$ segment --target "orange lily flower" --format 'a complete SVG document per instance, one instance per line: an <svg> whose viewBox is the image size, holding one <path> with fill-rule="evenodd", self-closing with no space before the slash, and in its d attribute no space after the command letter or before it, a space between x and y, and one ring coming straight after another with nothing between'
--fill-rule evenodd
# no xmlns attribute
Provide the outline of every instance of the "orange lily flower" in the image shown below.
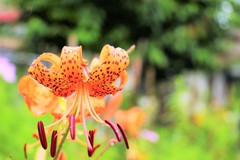
<svg viewBox="0 0 240 160"><path fill-rule="evenodd" d="M98 122L111 127L116 135L118 140L121 141L121 137L120 133L122 134L127 147L128 148L126 138L120 125L116 125L107 120L103 120L98 116L104 109L105 106L104 97L109 94L114 94L123 89L128 79L126 69L129 63L129 59L128 54L134 50L134 45L127 51L120 48L115 48L109 45L105 45L101 51L99 59L94 58L89 69L87 66L88 64L87 60L82 57L82 47L63 47L60 57L51 53L44 53L34 60L28 70L29 74L32 78L26 76L21 79L19 83L19 90L23 95L30 110L34 115L41 115L49 112L53 115L55 119L53 123L45 127L41 121L38 124L38 137L43 148L47 148L45 129L48 137L48 133L52 132L51 149L51 155L53 158L56 154L56 148L57 140L61 140L60 138L56 138L58 134L64 131L69 125L70 131L70 138L75 140L75 134L78 133L75 129L75 123L81 122L83 126L83 131L86 139L86 143L82 142L80 143L87 145L89 157L90 155L91 157L95 149L100 145L94 146L94 130L87 131L86 121L86 117L90 116ZM60 126L58 130L53 130L54 126L58 124ZM117 79L120 79L120 85L116 85ZM50 63L50 67L45 65L46 62ZM78 138L77 141L81 141Z"/></svg>
<svg viewBox="0 0 240 160"><path fill-rule="evenodd" d="M43 86L39 84L33 79L28 75L26 75L21 78L18 85L18 89L20 93L24 96L24 99L29 109L34 116L39 116L49 112L58 106L58 100L57 102L58 97L53 94L49 89L49 88Z"/></svg>
<svg viewBox="0 0 240 160"><path fill-rule="evenodd" d="M145 121L146 117L145 112L139 107L135 106L127 110L118 110L115 114L115 120L121 125L123 129L127 131L131 137L136 138L139 134L140 129L142 125Z"/></svg>

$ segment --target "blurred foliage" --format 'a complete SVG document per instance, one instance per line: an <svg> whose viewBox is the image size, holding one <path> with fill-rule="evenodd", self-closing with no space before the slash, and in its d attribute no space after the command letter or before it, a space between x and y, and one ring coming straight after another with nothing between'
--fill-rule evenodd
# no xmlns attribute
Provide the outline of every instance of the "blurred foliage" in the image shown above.
<svg viewBox="0 0 240 160"><path fill-rule="evenodd" d="M211 160L216 159L234 159L238 160L240 157L238 145L239 143L239 133L238 129L239 113L238 109L236 109L236 105L239 105L239 100L237 100L239 96L237 89L239 88L239 84L231 86L231 93L230 95L231 99L227 105L228 107L220 107L218 106L212 107L210 102L206 99L201 99L201 102L205 101L207 105L205 109L193 111L193 106L190 101L195 98L188 97L189 87L184 80L184 76L180 75L175 77L175 91L168 98L168 103L169 111L166 115L171 118L172 123L171 127L168 127L168 131L162 129L161 135L167 135L171 137L170 144L172 148L170 151L166 150L166 151L170 157L165 159L173 159L169 152L173 152L175 150L183 154L179 154L179 158L174 158L177 159L207 159ZM188 152L183 151L188 149ZM170 131L172 134L168 135ZM228 134L231 133L231 136Z"/></svg>
<svg viewBox="0 0 240 160"><path fill-rule="evenodd" d="M147 1L141 0L112 0L108 1L100 0L68 0L70 1L61 0L56 1L36 0L12 0L12 2L20 8L23 14L21 19L26 25L25 39L26 41L25 49L39 54L46 51L60 51L63 46L67 44L67 40L70 34L76 36L77 42L85 48L95 52L100 50L104 43L108 43L115 46L120 46L127 49L133 43L137 44L138 48L137 52L143 56L146 66L153 65L159 70L159 78L163 78L170 74L175 74L184 69L202 68L209 70L219 68L216 58L217 53L224 52L227 46L222 43L227 38L226 33L230 27L238 23L239 15L236 11L240 8L236 1L230 0L189 0L185 1L181 0L170 0L166 1L158 0L151 0Z"/></svg>

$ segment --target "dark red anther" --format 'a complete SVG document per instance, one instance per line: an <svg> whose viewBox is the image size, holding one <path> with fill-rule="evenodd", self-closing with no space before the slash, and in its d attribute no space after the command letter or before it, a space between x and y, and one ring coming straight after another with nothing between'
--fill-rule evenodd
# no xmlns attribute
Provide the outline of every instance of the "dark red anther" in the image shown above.
<svg viewBox="0 0 240 160"><path fill-rule="evenodd" d="M57 130L54 130L52 133L51 141L51 145L50 152L51 157L54 157L56 153L57 145Z"/></svg>
<svg viewBox="0 0 240 160"><path fill-rule="evenodd" d="M93 147L93 149L91 151L88 147L88 156L91 157L95 151L95 150L101 146L99 143L97 146Z"/></svg>
<svg viewBox="0 0 240 160"><path fill-rule="evenodd" d="M96 132L96 130L89 130L89 135L88 136L90 143L92 147L92 149L88 148L88 156L91 157L96 149L101 146L100 145L99 143L98 145L94 147L94 136Z"/></svg>
<svg viewBox="0 0 240 160"><path fill-rule="evenodd" d="M92 156L94 152L94 148L92 149L91 150L88 146L88 156L91 157Z"/></svg>
<svg viewBox="0 0 240 160"><path fill-rule="evenodd" d="M38 133L40 141L41 144L44 149L47 149L47 141L45 131L44 126L41 120L40 122L39 120L38 125Z"/></svg>
<svg viewBox="0 0 240 160"><path fill-rule="evenodd" d="M128 142L126 135L123 130L121 126L117 123L117 127L118 127L124 139L125 144L127 149L129 149L129 145Z"/></svg>
<svg viewBox="0 0 240 160"><path fill-rule="evenodd" d="M27 154L27 144L24 144L24 156L26 160L28 159Z"/></svg>
<svg viewBox="0 0 240 160"><path fill-rule="evenodd" d="M118 141L121 142L121 136L117 127L115 126L117 125L115 125L111 122L107 120L104 121L113 129L113 130L116 136Z"/></svg>
<svg viewBox="0 0 240 160"><path fill-rule="evenodd" d="M70 115L69 119L70 131L70 135L72 140L76 139L75 138L75 132L76 134L75 127L75 116L74 115Z"/></svg>

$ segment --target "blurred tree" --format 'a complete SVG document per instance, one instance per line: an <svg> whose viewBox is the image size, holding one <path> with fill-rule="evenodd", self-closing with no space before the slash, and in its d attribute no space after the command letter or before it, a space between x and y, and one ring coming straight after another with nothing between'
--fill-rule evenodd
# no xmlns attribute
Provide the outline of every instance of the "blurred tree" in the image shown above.
<svg viewBox="0 0 240 160"><path fill-rule="evenodd" d="M222 0L170 0L166 1L160 0L111 0L107 1L103 0L60 0L56 1L40 0L12 0L13 3L21 8L23 15L21 21L26 22L26 42L25 49L34 52L41 53L50 49L56 49L58 52L67 42L69 35L74 35L78 43L84 46L84 48L91 48L92 51L99 51L102 45L106 43L127 48L133 43L138 43L138 51L144 59L144 65L154 67L157 72L156 76L158 80L167 76L176 74L184 69L203 68L208 70L218 67L215 55L219 53L226 44L224 40L226 39L226 32L230 24L231 15L234 10L234 1ZM232 19L237 19L236 13Z"/></svg>

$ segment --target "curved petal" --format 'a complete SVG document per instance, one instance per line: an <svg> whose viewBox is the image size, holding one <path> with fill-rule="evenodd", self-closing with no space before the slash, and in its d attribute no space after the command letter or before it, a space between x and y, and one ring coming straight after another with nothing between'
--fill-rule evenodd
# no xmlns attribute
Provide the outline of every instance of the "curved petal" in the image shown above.
<svg viewBox="0 0 240 160"><path fill-rule="evenodd" d="M33 115L38 116L39 116L51 111L52 110L56 107L58 106L57 97L53 94L50 91L47 87L43 87L45 86L39 84L33 79L28 75L22 77L19 82L18 87L19 92L24 96L24 99L29 109Z"/></svg>
<svg viewBox="0 0 240 160"><path fill-rule="evenodd" d="M57 96L61 96L65 97L73 93L75 88L75 85L68 82L59 74L60 66L60 58L57 56L51 53L45 53L41 55L35 60L33 62L29 68L28 71L31 76L39 83L53 90L51 91ZM51 63L52 65L51 67L47 67L41 62L45 62L43 61L47 61Z"/></svg>
<svg viewBox="0 0 240 160"><path fill-rule="evenodd" d="M105 45L102 50L100 56L99 61L95 60L93 62L94 64L90 67L89 77L88 81L90 85L90 95L95 97L100 96L104 96L108 94L114 94L119 91L122 90L123 86L126 84L127 80L127 74L126 69L129 63L129 59L128 55L126 51L120 48L115 48L109 45ZM120 76L121 82L120 86L115 85L116 81Z"/></svg>
<svg viewBox="0 0 240 160"><path fill-rule="evenodd" d="M87 60L83 59L82 56L82 47L72 47L64 46L61 53L61 61L60 72L61 74L67 81L76 83L78 81L86 81L87 77L86 72Z"/></svg>

